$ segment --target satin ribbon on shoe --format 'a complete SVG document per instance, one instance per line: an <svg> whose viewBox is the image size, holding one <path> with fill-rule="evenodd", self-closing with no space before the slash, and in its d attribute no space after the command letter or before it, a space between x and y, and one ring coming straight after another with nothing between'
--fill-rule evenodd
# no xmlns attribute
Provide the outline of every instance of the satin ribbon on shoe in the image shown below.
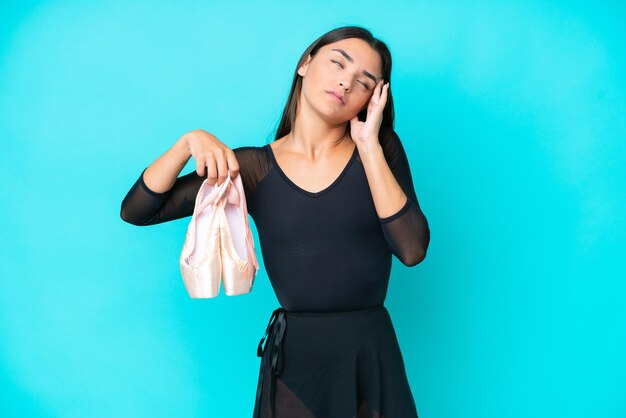
<svg viewBox="0 0 626 418"><path fill-rule="evenodd" d="M272 342L269 353L270 361L270 369L271 379L269 391L270 413L274 418L275 377L281 374L283 364L282 343L287 324L285 312L285 309L281 307L273 311L265 333L259 343L257 351L257 356L262 357L260 374L256 397L256 407L253 416L255 418L260 417L261 401L261 396L263 385L265 380L266 364L267 358L264 354L268 344ZM262 347L264 340L269 337L264 347Z"/></svg>

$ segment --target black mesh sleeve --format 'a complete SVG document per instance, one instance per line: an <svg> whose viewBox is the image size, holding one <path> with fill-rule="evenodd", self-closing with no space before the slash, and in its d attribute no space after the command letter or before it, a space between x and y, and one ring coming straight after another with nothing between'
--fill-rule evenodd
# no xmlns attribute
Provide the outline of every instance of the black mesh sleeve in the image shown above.
<svg viewBox="0 0 626 418"><path fill-rule="evenodd" d="M143 179L143 175L147 167L146 166L123 200L121 206L120 216L125 222L139 226L147 226L191 216L195 206L195 200L200 187L208 175L199 176L195 170L185 175L178 177L171 189L162 193L158 193L148 188ZM244 146L233 149L239 165L239 175L241 175L249 213L252 214L251 203L251 197L259 177L258 151L257 147Z"/></svg>
<svg viewBox="0 0 626 418"><path fill-rule="evenodd" d="M404 264L408 266L413 266L419 263L425 258L430 239L430 231L427 219L421 210L414 188L408 160L400 139L393 129L387 128L381 128L380 141L386 159L396 179L407 197L405 205L396 213L388 217L379 218L386 240L393 254Z"/></svg>

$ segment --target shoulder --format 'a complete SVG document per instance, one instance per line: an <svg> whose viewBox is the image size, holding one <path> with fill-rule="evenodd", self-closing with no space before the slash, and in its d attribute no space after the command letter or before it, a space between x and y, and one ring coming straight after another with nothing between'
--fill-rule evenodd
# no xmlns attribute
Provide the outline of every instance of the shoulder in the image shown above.
<svg viewBox="0 0 626 418"><path fill-rule="evenodd" d="M263 151L262 148L264 147L256 146L240 146L232 149L233 151L237 157L248 158L252 158L256 157L259 153Z"/></svg>
<svg viewBox="0 0 626 418"><path fill-rule="evenodd" d="M270 164L268 154L265 146L241 146L232 149L236 157L239 167L239 171L244 187L249 195L250 197L256 188L256 186L267 174L271 165Z"/></svg>
<svg viewBox="0 0 626 418"><path fill-rule="evenodd" d="M257 168L264 166L268 164L268 153L265 146L241 146L232 149L242 170L246 167L253 167Z"/></svg>

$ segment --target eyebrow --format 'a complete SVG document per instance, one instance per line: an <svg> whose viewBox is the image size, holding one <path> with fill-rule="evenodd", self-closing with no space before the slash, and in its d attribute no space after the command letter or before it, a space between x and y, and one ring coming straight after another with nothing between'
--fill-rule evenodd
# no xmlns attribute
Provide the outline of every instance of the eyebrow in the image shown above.
<svg viewBox="0 0 626 418"><path fill-rule="evenodd" d="M342 54L349 62L353 63L354 61L353 59L345 50L341 49L337 49L333 48L332 51L336 51ZM363 70L363 74L368 77L372 79L374 82L378 82L376 77L371 73L366 70Z"/></svg>

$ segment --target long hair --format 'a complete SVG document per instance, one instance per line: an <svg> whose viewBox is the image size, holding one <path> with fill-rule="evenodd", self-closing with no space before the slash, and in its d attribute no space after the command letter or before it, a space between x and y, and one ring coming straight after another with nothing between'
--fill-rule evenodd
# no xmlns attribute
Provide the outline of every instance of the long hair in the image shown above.
<svg viewBox="0 0 626 418"><path fill-rule="evenodd" d="M392 61L390 52L386 44L372 35L370 31L362 27L356 26L346 26L331 30L313 42L303 53L296 66L289 96L280 121L274 141L288 134L293 128L295 121L298 97L300 96L302 85L302 78L297 71L305 62L309 54L313 58L321 47L348 38L358 38L363 40L379 53L382 61L382 76L386 83L391 81L391 77ZM394 125L394 108L391 90L389 88L387 100L383 113L383 117L381 125L381 131L387 127L393 129ZM365 121L367 113L367 106L357 114L359 121ZM346 132L350 131L350 123L346 123Z"/></svg>

